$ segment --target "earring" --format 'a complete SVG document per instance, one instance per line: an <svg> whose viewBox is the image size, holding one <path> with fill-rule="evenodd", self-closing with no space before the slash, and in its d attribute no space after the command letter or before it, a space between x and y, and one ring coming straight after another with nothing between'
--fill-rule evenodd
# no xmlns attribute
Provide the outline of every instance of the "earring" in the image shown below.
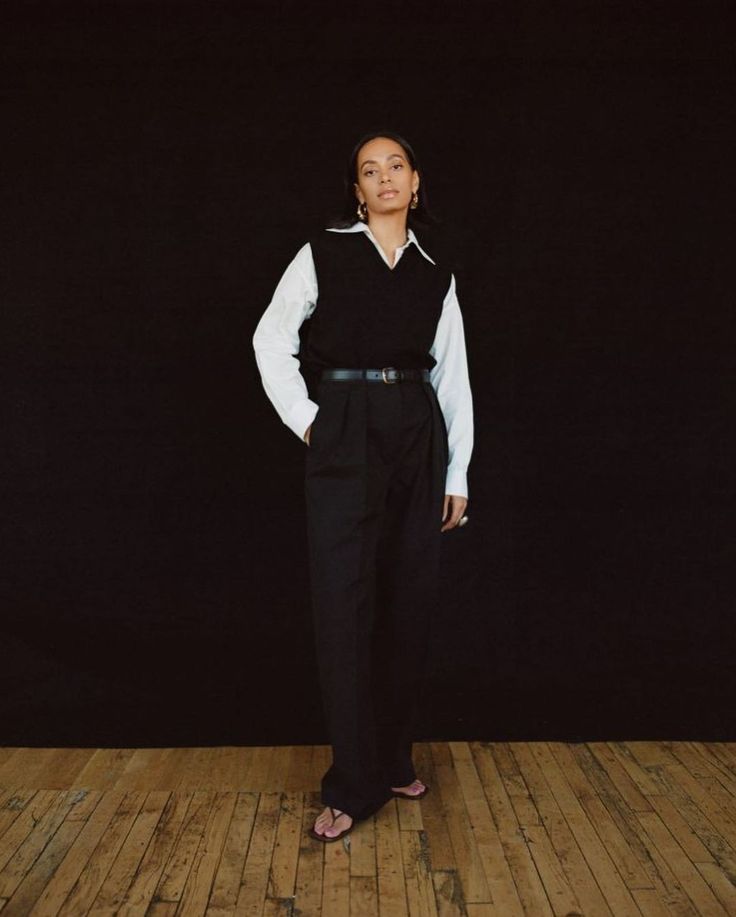
<svg viewBox="0 0 736 917"><path fill-rule="evenodd" d="M418 205L418 195L416 191L414 191L412 196L412 200L410 206L411 209L415 209Z"/></svg>
<svg viewBox="0 0 736 917"><path fill-rule="evenodd" d="M357 208L357 212L358 218L362 221L367 221L367 206L365 202L360 202Z"/></svg>

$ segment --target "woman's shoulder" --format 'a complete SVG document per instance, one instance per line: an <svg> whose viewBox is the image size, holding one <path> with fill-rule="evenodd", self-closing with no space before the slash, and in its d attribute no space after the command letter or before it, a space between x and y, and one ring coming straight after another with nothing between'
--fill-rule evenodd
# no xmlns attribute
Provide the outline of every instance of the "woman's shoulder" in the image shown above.
<svg viewBox="0 0 736 917"><path fill-rule="evenodd" d="M419 230L413 229L417 243L421 250L433 263L437 269L449 282L451 275L457 271L459 264L459 260L457 256L457 249L453 239L447 237L446 233L432 228L423 228Z"/></svg>
<svg viewBox="0 0 736 917"><path fill-rule="evenodd" d="M308 235L307 243L312 247L313 252L332 251L349 246L361 231L360 224L356 223L349 227L329 225L316 229Z"/></svg>

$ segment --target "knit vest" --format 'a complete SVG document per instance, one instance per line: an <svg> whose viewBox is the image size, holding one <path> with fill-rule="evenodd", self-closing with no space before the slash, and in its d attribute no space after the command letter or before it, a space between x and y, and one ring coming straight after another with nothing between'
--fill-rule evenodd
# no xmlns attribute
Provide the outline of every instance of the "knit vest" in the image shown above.
<svg viewBox="0 0 736 917"><path fill-rule="evenodd" d="M393 269L388 266L371 240L364 232L334 232L325 230L309 238L318 282L318 300L312 316L303 359L308 371L316 373L326 367L365 368L432 368L437 361L429 354L451 278L450 271L428 261L414 243L405 249Z"/></svg>

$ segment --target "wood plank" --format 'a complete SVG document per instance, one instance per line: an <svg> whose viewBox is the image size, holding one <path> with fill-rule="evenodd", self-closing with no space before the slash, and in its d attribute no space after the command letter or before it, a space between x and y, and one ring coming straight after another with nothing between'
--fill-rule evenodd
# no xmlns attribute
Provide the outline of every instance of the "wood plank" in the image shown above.
<svg viewBox="0 0 736 917"><path fill-rule="evenodd" d="M552 753L552 744L563 754L561 743L536 743L528 748L543 771L546 780L587 864L585 869L581 863L569 866L577 871L575 885L579 898L584 899L588 894L588 870L592 874L605 899L606 911L610 909L617 917L639 917L639 910L619 872L619 865L636 884L642 884L643 876L621 833L605 808L598 800L592 801L592 788L576 764L573 756L568 754L569 769L562 769ZM599 821L597 825L593 823L572 788L572 782L576 783L578 792L589 801ZM580 900L585 913L593 913L593 904ZM603 837L596 828L603 832Z"/></svg>
<svg viewBox="0 0 736 917"><path fill-rule="evenodd" d="M271 865L271 873L269 897L281 899L290 899L294 894L302 828L304 803L302 793L281 793L277 829Z"/></svg>
<svg viewBox="0 0 736 917"><path fill-rule="evenodd" d="M379 913L377 878L373 876L351 875L349 879L349 911L350 917L376 917Z"/></svg>
<svg viewBox="0 0 736 917"><path fill-rule="evenodd" d="M402 850L403 872L409 912L413 917L437 917L437 907L431 873L432 872L426 835L423 831L410 831L400 830L400 839ZM378 913L377 901L376 906L371 914Z"/></svg>
<svg viewBox="0 0 736 917"><path fill-rule="evenodd" d="M651 811L651 805L620 760L613 752L607 742L594 742L576 746L573 750L581 766L590 777L596 772L601 775L598 785L609 785L608 795L612 800L617 793L627 809L633 812L642 811ZM603 778L605 773L605 784Z"/></svg>
<svg viewBox="0 0 736 917"><path fill-rule="evenodd" d="M72 790L67 791L69 805L64 808L66 817L57 829L53 831L48 841L24 876L7 903L5 913L11 917L27 917L36 910L37 903L44 894L51 878L66 855L102 796L98 791Z"/></svg>
<svg viewBox="0 0 736 917"><path fill-rule="evenodd" d="M225 746L223 747L209 747L198 751L199 755L193 755L191 750L176 750L181 753L170 760L168 775L169 785L174 787L198 789L207 788L223 791L237 792L248 789L246 777L252 756L251 749L237 746ZM207 770L206 780L197 783L197 775L203 767ZM178 779L186 772L188 779L181 784ZM186 760L186 771L182 768L182 760Z"/></svg>
<svg viewBox="0 0 736 917"><path fill-rule="evenodd" d="M46 788L68 789L72 787L79 787L78 775L86 766L97 749L91 748L53 748L45 749L46 755L42 758L37 759L33 753L36 749L29 749L29 768L26 779L26 785L31 781L31 785L40 786ZM31 761L37 761L39 767L30 767Z"/></svg>
<svg viewBox="0 0 736 917"><path fill-rule="evenodd" d="M632 889L632 895L636 902L644 917L670 917L671 912L661 900L657 889Z"/></svg>
<svg viewBox="0 0 736 917"><path fill-rule="evenodd" d="M195 791L189 804L183 824L171 854L166 864L154 894L154 902L179 903L196 853L201 841L215 795L211 789Z"/></svg>
<svg viewBox="0 0 736 917"><path fill-rule="evenodd" d="M295 887L294 914L315 915L320 914L323 884L324 855L326 844L311 838L307 832L322 809L319 791L304 793L303 818Z"/></svg>
<svg viewBox="0 0 736 917"><path fill-rule="evenodd" d="M97 846L85 865L69 895L58 912L63 917L69 915L86 914L95 899L131 828L145 799L145 793L126 793L111 819Z"/></svg>
<svg viewBox="0 0 736 917"><path fill-rule="evenodd" d="M319 745L313 747L312 768L309 778L310 787L318 791L321 789L321 779L330 767L332 763L332 751L330 745Z"/></svg>
<svg viewBox="0 0 736 917"><path fill-rule="evenodd" d="M426 797L421 801L423 825L434 869L450 871L456 870L457 866L446 819L444 806L432 755L432 748L428 742L416 748L415 756L418 772L431 788Z"/></svg>
<svg viewBox="0 0 736 917"><path fill-rule="evenodd" d="M625 742L608 742L607 745L621 766L644 797L654 794L666 794L667 788L660 785L652 779L649 773L637 760Z"/></svg>
<svg viewBox="0 0 736 917"><path fill-rule="evenodd" d="M475 843L489 888L491 901L498 910L509 917L524 917L523 907L508 863L505 857L503 847L476 768L470 746L465 742L450 742L449 746Z"/></svg>
<svg viewBox="0 0 736 917"><path fill-rule="evenodd" d="M496 769L501 779L504 788L505 794L510 801L518 824L526 827L533 825L544 826L537 806L514 754L514 749L518 747L519 743L494 743L490 747ZM540 791L546 792L546 787L542 784Z"/></svg>
<svg viewBox="0 0 736 917"><path fill-rule="evenodd" d="M264 786L267 791L272 792L282 792L289 773L289 767L292 750L292 746L273 747L273 753L270 759L270 764L268 772L265 778Z"/></svg>
<svg viewBox="0 0 736 917"><path fill-rule="evenodd" d="M525 837L523 829L518 820L495 759L493 743L476 742L470 744L477 770L494 817L503 853L515 882L519 897L525 914L533 914L537 917L550 917L553 913ZM515 762L502 751L500 756L509 775L513 764L513 777L509 780L516 791L519 787L519 781L523 782ZM539 824L539 816L535 807L533 819Z"/></svg>
<svg viewBox="0 0 736 917"><path fill-rule="evenodd" d="M407 913L407 900L404 876L399 823L396 800L392 799L374 815L375 827L376 861L379 908L381 917L401 917ZM327 864L325 871L325 898L334 890L329 887ZM347 912L332 908L331 913L337 915ZM348 864L346 859L344 870L348 871Z"/></svg>
<svg viewBox="0 0 736 917"><path fill-rule="evenodd" d="M118 775L114 785L116 789L147 793L153 790L170 790L169 781L162 777L166 772L170 762L179 750L175 749L151 748L141 748L135 750L125 763L122 770Z"/></svg>
<svg viewBox="0 0 736 917"><path fill-rule="evenodd" d="M32 795L20 812L12 821L3 835L0 847L0 897L7 897L2 890L2 873L18 850L33 831L36 824L60 796L59 790L39 790Z"/></svg>
<svg viewBox="0 0 736 917"><path fill-rule="evenodd" d="M653 800L664 798L655 795L648 797L642 796L604 744L604 753L596 756L588 746L580 744L569 748L579 768L595 791L599 802L604 806L620 832L631 855L635 858L636 867L628 866L623 869L622 875L638 907L653 908L651 895L633 895L634 890L653 890L656 896L658 877L642 837L642 830L635 813L639 811L653 811ZM595 804L591 802L584 806L590 814ZM564 769L564 757L558 757Z"/></svg>
<svg viewBox="0 0 736 917"><path fill-rule="evenodd" d="M226 791L217 794L212 805L202 841L197 851L182 894L178 915L197 915L205 913L208 903L216 871L219 864L228 830L237 799L237 793Z"/></svg>
<svg viewBox="0 0 736 917"><path fill-rule="evenodd" d="M273 792L271 774L276 753L276 749L272 747L262 746L252 748L252 757L246 780L248 788L259 793L268 792Z"/></svg>
<svg viewBox="0 0 736 917"><path fill-rule="evenodd" d="M695 742L497 743L452 741L415 744L417 775L430 785L430 793L419 802L394 800L337 844L324 846L306 834L321 808L319 781L332 760L330 746L237 747L153 749L5 749L0 756L0 772L46 777L53 786L0 785L0 908L4 915L93 914L149 915L258 913L274 917L282 913L347 914L484 915L633 914L649 917L736 914L736 744ZM479 886L473 860L489 894L487 900L466 900ZM260 795L246 787L265 786ZM615 898L621 887L630 898Z"/></svg>
<svg viewBox="0 0 736 917"><path fill-rule="evenodd" d="M253 830L249 845L241 880L236 907L237 914L260 914L264 907L268 887L268 883L273 847L275 839L280 808L280 793L272 792L265 792L260 794Z"/></svg>
<svg viewBox="0 0 736 917"><path fill-rule="evenodd" d="M350 875L376 879L377 875L376 852L375 817L360 821L350 836ZM372 883L367 883L360 887L370 888Z"/></svg>
<svg viewBox="0 0 736 917"><path fill-rule="evenodd" d="M164 811L170 795L169 791L151 791L147 795L111 867L94 900L92 909L96 915L113 915L117 913L136 874L142 859Z"/></svg>
<svg viewBox="0 0 736 917"><path fill-rule="evenodd" d="M712 824L718 833L728 844L732 850L736 850L736 818L730 814L713 796L703 785L706 781L699 781L692 776L687 769L679 764L667 766L666 771L676 785L693 801Z"/></svg>
<svg viewBox="0 0 736 917"><path fill-rule="evenodd" d="M670 791L667 796L654 795L650 797L655 810L667 821L667 812L676 812L678 817L673 823L672 828L678 838L682 837L687 849L699 863L706 858L702 850L695 845L698 840L717 863L731 875L736 875L736 852L724 839L707 816L675 780L669 779ZM685 822L694 836L689 839L686 828L681 827L680 818Z"/></svg>
<svg viewBox="0 0 736 917"><path fill-rule="evenodd" d="M662 857L666 862L677 882L690 899L697 914L706 917L727 917L727 912L715 896L706 882L684 853L657 813L639 813L637 816Z"/></svg>
<svg viewBox="0 0 736 917"><path fill-rule="evenodd" d="M0 747L0 774L2 771L2 767L9 759L15 755L18 749L17 747L9 747Z"/></svg>
<svg viewBox="0 0 736 917"><path fill-rule="evenodd" d="M311 778L313 751L313 745L292 746L289 758L289 763L283 789L287 792L303 794L315 788Z"/></svg>
<svg viewBox="0 0 736 917"><path fill-rule="evenodd" d="M21 787L25 785L22 768L16 762L21 760L22 748L7 748L8 753L0 764L0 785L3 789L11 787Z"/></svg>
<svg viewBox="0 0 736 917"><path fill-rule="evenodd" d="M171 792L163 812L155 827L154 835L148 845L131 884L128 888L118 910L119 917L135 917L147 913L147 909L152 904L155 892L163 873L164 869L172 854L185 822L188 810L193 798L193 794Z"/></svg>
<svg viewBox="0 0 736 917"><path fill-rule="evenodd" d="M53 797L47 807L42 803L43 811L41 815L33 811L35 804L31 806L21 815L21 819L28 813L33 821L32 827L26 822L21 843L16 847L0 872L0 897L12 898L21 882L68 813L69 809L81 802L84 795L72 790L61 791L49 790ZM13 828L20 822L19 818L6 834L6 838L13 833Z"/></svg>
<svg viewBox="0 0 736 917"><path fill-rule="evenodd" d="M217 781L217 775L212 771L213 758L217 756L211 747L189 747L174 750L175 754L167 760L167 779L173 783L176 790L182 792L201 790L210 790L215 791L220 788Z"/></svg>
<svg viewBox="0 0 736 917"><path fill-rule="evenodd" d="M100 790L107 790L116 788L116 782L125 770L135 750L130 748L106 748L95 750L85 765L74 778L74 785Z"/></svg>
<svg viewBox="0 0 736 917"><path fill-rule="evenodd" d="M609 915L610 908L587 860L569 816L563 810L565 799L560 787L556 787L563 797L560 803L548 781L545 767L537 760L532 743L517 742L512 745L513 753L537 811L539 824L522 825L526 837L548 899L555 914L569 910L592 915L596 914ZM594 832L583 827L579 830L590 839ZM553 774L552 784L560 783Z"/></svg>
<svg viewBox="0 0 736 917"><path fill-rule="evenodd" d="M736 914L736 887L733 880L728 877L714 862L696 863L698 870L728 914L732 915Z"/></svg>
<svg viewBox="0 0 736 917"><path fill-rule="evenodd" d="M473 832L470 823L451 754L446 743L432 743L432 752L434 760L435 782L440 792L446 822L452 845L458 875L461 883L464 902L491 902L491 894Z"/></svg>
<svg viewBox="0 0 736 917"><path fill-rule="evenodd" d="M145 913L145 917L175 917L177 912L178 904L175 902L153 901Z"/></svg>
<svg viewBox="0 0 736 917"><path fill-rule="evenodd" d="M702 742L698 743L707 750L712 759L717 759L720 764L731 777L736 777L736 762L725 747L724 743L714 742Z"/></svg>
<svg viewBox="0 0 736 917"><path fill-rule="evenodd" d="M339 841L332 843L324 843L311 839L311 842L324 847L324 857L322 891L322 902L321 913L322 917L343 917L350 913L350 887L349 854L352 834Z"/></svg>
<svg viewBox="0 0 736 917"><path fill-rule="evenodd" d="M714 857L688 821L683 815L681 809L669 797L653 796L651 798L656 813L667 827L686 855L694 863L714 863Z"/></svg>
<svg viewBox="0 0 736 917"><path fill-rule="evenodd" d="M640 849L639 839L627 821L620 813L625 803L616 793L588 752L586 757L582 748L575 753L568 743L550 742L547 746L584 812L605 847L619 874L629 890L633 888L653 888L652 884L641 863L636 851ZM581 755L589 766L585 769L579 765ZM634 818L633 813L629 813L630 819Z"/></svg>
<svg viewBox="0 0 736 917"><path fill-rule="evenodd" d="M659 851L656 845L642 823L641 828L641 835L650 857L653 871L656 875L655 886L657 890L659 900L664 904L669 912L677 917L699 917L692 903L681 887L676 877ZM653 813L636 813L637 820L651 818Z"/></svg>
<svg viewBox="0 0 736 917"><path fill-rule="evenodd" d="M681 742L672 747L673 755L701 785L707 786L715 782L718 786L713 785L713 790L722 801L722 805L732 817L736 811L736 776L733 775L717 761L713 761L708 751L702 747L701 743L689 742Z"/></svg>
<svg viewBox="0 0 736 917"><path fill-rule="evenodd" d="M467 907L463 899L462 887L458 873L454 870L433 870L432 876L439 917L460 917L467 914Z"/></svg>
<svg viewBox="0 0 736 917"><path fill-rule="evenodd" d="M224 843L222 854L216 870L210 897L208 915L223 915L232 912L237 902L245 863L253 833L259 798L257 793L241 792L237 795Z"/></svg>
<svg viewBox="0 0 736 917"><path fill-rule="evenodd" d="M32 913L36 917L58 913L106 831L125 797L123 791L108 791L100 794L100 798L94 810L85 823L38 899Z"/></svg>
<svg viewBox="0 0 736 917"><path fill-rule="evenodd" d="M7 852L13 843L12 839L6 842L4 836L10 827L18 818L39 791L35 789L27 789L21 790L5 789L0 807L0 864L4 864L8 860L3 855L3 849Z"/></svg>
<svg viewBox="0 0 736 917"><path fill-rule="evenodd" d="M59 911L60 917L69 917L87 913L137 816L145 799L145 793L132 791L125 794L113 815L93 852L84 866L74 886Z"/></svg>
<svg viewBox="0 0 736 917"><path fill-rule="evenodd" d="M9 757L0 770L0 785L35 788L43 785L35 779L38 773L48 759L54 756L58 749L51 748L30 748L20 747L15 750L14 754Z"/></svg>

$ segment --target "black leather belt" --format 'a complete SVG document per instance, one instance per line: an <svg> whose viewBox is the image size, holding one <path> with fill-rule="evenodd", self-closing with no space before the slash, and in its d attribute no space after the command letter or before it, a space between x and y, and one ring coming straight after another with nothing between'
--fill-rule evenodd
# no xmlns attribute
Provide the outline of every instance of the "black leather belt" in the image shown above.
<svg viewBox="0 0 736 917"><path fill-rule="evenodd" d="M325 380L358 380L377 381L389 384L407 381L430 381L430 369L398 369L394 367L386 367L381 369L322 369L320 379Z"/></svg>

